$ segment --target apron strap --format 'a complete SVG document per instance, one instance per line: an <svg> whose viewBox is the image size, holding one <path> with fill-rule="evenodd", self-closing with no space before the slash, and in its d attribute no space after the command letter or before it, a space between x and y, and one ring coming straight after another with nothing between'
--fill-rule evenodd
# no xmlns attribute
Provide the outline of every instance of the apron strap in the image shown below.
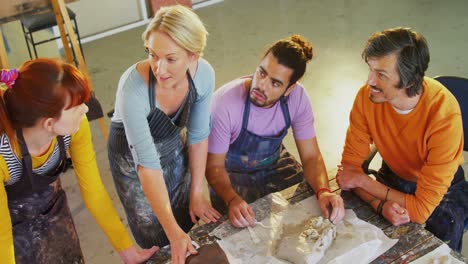
<svg viewBox="0 0 468 264"><path fill-rule="evenodd" d="M25 179L27 182L28 187L31 187L31 190L35 191L41 188L37 185L35 180L33 171L32 166L32 159L24 139L21 127L15 131L16 132L21 152L22 157L23 169L23 177L27 176ZM57 142L59 146L60 156L59 167L61 165L60 172L64 172L67 168L66 159L66 154L65 145L64 141L63 136L57 136Z"/></svg>
<svg viewBox="0 0 468 264"><path fill-rule="evenodd" d="M249 95L250 89L247 90L247 95L246 95L244 111L242 122L242 129L247 129L249 116L250 110L250 93Z"/></svg>
<svg viewBox="0 0 468 264"><path fill-rule="evenodd" d="M291 120L289 112L288 101L289 96L282 96L281 101L281 107L285 121L285 129L288 130L291 124Z"/></svg>
<svg viewBox="0 0 468 264"><path fill-rule="evenodd" d="M155 78L151 69L151 66L149 69L149 77L148 92L149 98L150 108L152 111L155 107Z"/></svg>
<svg viewBox="0 0 468 264"><path fill-rule="evenodd" d="M152 111L155 107L155 88L156 88L155 84L156 80L150 67L148 75L149 75L148 93L149 97L150 108ZM195 88L195 86L194 82L189 72L189 70L187 70L187 77L189 84L189 89L188 93L190 93L190 89L191 90ZM187 99L186 99L183 104L185 104L185 103Z"/></svg>
<svg viewBox="0 0 468 264"><path fill-rule="evenodd" d="M22 157L23 171L23 178L26 174L27 178L24 179L27 181L27 185L29 185L33 190L32 186L33 188L32 182L34 181L33 177L32 168L32 160L26 144L24 138L21 127L20 128L16 130L16 133L21 152Z"/></svg>

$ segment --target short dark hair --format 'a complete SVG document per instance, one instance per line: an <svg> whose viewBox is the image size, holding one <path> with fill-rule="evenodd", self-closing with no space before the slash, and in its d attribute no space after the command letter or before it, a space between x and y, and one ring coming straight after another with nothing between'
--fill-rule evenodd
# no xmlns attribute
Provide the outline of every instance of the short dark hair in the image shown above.
<svg viewBox="0 0 468 264"><path fill-rule="evenodd" d="M425 72L427 70L430 59L428 46L425 38L419 33L409 28L397 27L399 28L388 29L381 32L376 32L371 35L367 42L362 54L363 59L367 62L369 58L379 58L393 53L397 53L397 69L400 79L399 88L409 88L405 91L410 98L420 93Z"/></svg>
<svg viewBox="0 0 468 264"><path fill-rule="evenodd" d="M278 63L292 69L293 71L289 81L288 87L297 82L304 74L306 69L306 65L313 57L313 50L312 46L305 38L300 35L295 34L287 38L279 40L267 49L263 57L265 57L271 52L278 61Z"/></svg>

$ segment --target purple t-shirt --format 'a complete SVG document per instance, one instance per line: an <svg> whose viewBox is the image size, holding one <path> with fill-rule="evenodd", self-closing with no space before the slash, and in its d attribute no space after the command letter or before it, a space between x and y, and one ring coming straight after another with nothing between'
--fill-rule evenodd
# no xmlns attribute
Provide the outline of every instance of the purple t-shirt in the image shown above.
<svg viewBox="0 0 468 264"><path fill-rule="evenodd" d="M209 139L209 152L217 154L227 153L230 145L236 140L240 133L242 126L242 121L245 105L245 100L248 95L248 91L245 85L247 78L236 79L224 85L215 92L212 98L211 107L211 117L212 127ZM305 140L314 138L316 134L313 124L314 120L312 109L309 98L302 84L297 83L288 97L288 104L294 138L297 140ZM247 129L254 134L261 136L268 136L279 135L285 127L285 120L279 101L272 108L264 108L258 107L251 103L249 119Z"/></svg>

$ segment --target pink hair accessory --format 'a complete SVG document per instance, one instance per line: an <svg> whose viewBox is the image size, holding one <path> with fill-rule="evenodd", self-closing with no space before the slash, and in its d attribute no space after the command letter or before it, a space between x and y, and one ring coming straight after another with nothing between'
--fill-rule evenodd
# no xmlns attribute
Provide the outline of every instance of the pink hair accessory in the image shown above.
<svg viewBox="0 0 468 264"><path fill-rule="evenodd" d="M1 72L0 78L0 82L5 84L10 90L18 77L18 71L15 69L9 69L11 70L6 69L2 69Z"/></svg>

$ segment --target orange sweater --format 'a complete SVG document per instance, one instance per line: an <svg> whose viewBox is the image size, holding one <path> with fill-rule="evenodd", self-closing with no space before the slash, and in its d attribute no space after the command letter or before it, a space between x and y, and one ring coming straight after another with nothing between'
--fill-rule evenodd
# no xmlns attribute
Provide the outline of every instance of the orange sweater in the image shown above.
<svg viewBox="0 0 468 264"><path fill-rule="evenodd" d="M374 143L383 159L395 174L406 180L418 183L415 195L407 194L405 198L411 221L418 223L424 223L439 204L447 190L459 165L463 163L463 132L460 108L455 98L445 87L435 80L424 77L422 95L417 105L409 114L403 115L397 113L389 103L375 104L369 100L369 87L366 85L361 88L356 97L350 116L350 125L348 129L342 159L342 164L351 164L361 168L362 162L366 159L369 152L369 144Z"/></svg>

